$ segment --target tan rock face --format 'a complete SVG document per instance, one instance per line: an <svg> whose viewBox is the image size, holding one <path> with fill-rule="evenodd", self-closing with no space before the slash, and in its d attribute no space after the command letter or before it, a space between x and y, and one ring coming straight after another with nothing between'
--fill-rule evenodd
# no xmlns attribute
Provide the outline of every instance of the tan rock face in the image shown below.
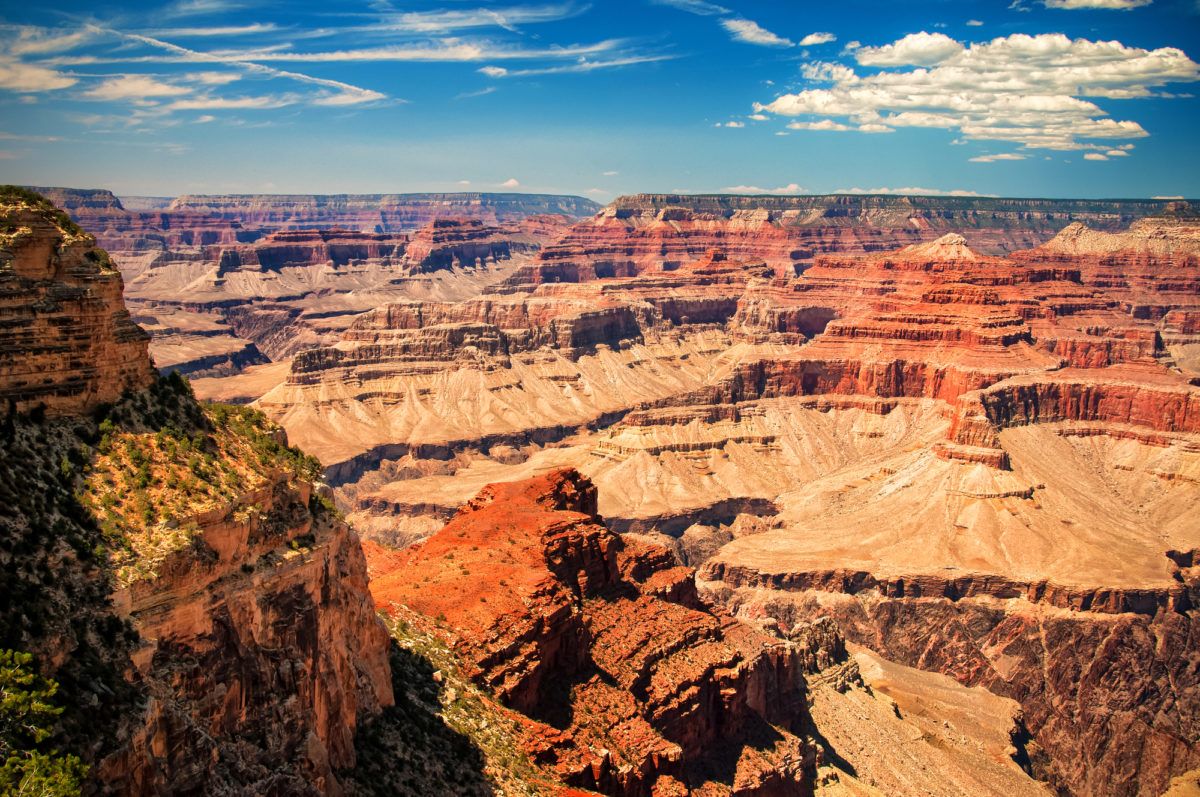
<svg viewBox="0 0 1200 797"><path fill-rule="evenodd" d="M119 273L91 236L65 225L50 206L42 206L20 197L0 197L0 319L0 402L10 403L23 412L43 404L51 415L82 413L102 403L115 401L124 391L145 387L154 377L147 354L148 336L131 319L121 299L122 281Z"/></svg>

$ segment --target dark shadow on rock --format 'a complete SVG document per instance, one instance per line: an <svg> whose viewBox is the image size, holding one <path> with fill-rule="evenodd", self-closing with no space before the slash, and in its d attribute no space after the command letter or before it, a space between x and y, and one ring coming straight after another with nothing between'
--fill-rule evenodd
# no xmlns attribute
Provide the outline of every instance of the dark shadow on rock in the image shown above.
<svg viewBox="0 0 1200 797"><path fill-rule="evenodd" d="M348 791L355 795L459 795L465 797L491 797L497 793L483 773L485 761L482 751L467 737L447 725L440 713L439 693L443 687L434 678L435 666L417 652L402 647L393 640L388 651L396 704L360 726L355 741L357 763L354 770L343 775Z"/></svg>

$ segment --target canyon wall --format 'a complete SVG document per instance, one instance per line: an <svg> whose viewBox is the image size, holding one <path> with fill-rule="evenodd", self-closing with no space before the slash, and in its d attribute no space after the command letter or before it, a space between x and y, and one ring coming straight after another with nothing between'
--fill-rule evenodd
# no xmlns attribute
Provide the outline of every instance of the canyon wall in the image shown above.
<svg viewBox="0 0 1200 797"><path fill-rule="evenodd" d="M316 463L288 445L283 431L252 410L200 406L181 378L156 379L146 352L146 335L131 322L120 298L120 277L103 252L46 201L25 191L4 191L6 281L10 287L2 390L11 399L4 426L0 539L4 568L0 647L31 651L44 674L58 679L68 704L52 740L91 764L89 791L127 794L342 793L338 773L355 765L355 727L392 702L385 632L371 608L364 560L357 537L311 486L320 472ZM36 358L37 372L67 377L31 383L19 366Z"/></svg>

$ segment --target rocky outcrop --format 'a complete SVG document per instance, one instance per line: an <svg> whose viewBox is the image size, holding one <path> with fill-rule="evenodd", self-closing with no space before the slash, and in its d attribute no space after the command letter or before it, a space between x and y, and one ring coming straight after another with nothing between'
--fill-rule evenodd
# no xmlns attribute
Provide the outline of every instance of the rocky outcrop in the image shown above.
<svg viewBox="0 0 1200 797"><path fill-rule="evenodd" d="M0 557L4 562L3 592L15 599L0 612L0 647L34 651L45 674L63 680L70 698L58 739L91 765L89 791L140 795L233 793L340 794L339 771L355 765L355 726L392 702L386 635L369 601L365 563L357 537L313 489L316 463L288 445L283 431L252 410L200 405L180 377L157 379L146 352L146 335L130 320L120 296L121 279L103 251L44 199L20 190L0 189L5 225L1 280L7 287L1 395L10 400L0 449L4 488L0 523ZM48 378L31 389L26 372L34 367Z"/></svg>
<svg viewBox="0 0 1200 797"><path fill-rule="evenodd" d="M559 471L522 483L492 485L479 494L442 531L418 547L379 557L371 590L382 610L398 603L439 620L474 680L528 718L521 743L536 759L550 765L567 783L616 795L701 791L717 794L800 794L812 771L816 751L787 730L803 718L805 649L739 625L699 603L687 568L675 567L668 551L622 539L605 528L595 513L596 489L575 471Z"/></svg>
<svg viewBox="0 0 1200 797"><path fill-rule="evenodd" d="M0 189L0 332L0 401L23 412L43 404L48 412L58 415L86 412L100 403L113 402L125 391L146 387L154 377L147 355L148 337L131 319L121 299L122 278L105 252L95 247L95 241L47 202L33 195Z"/></svg>
<svg viewBox="0 0 1200 797"><path fill-rule="evenodd" d="M327 512L310 512L317 504L309 484L271 473L265 484L228 505L193 518L199 530L191 545L162 562L155 577L136 581L113 596L119 615L130 619L143 641L132 657L140 684L150 700L119 753L101 763L96 777L122 794L207 793L223 788L282 793L340 794L337 772L355 766L354 732L359 722L393 702L386 656L387 640L368 599L365 562L355 533Z"/></svg>

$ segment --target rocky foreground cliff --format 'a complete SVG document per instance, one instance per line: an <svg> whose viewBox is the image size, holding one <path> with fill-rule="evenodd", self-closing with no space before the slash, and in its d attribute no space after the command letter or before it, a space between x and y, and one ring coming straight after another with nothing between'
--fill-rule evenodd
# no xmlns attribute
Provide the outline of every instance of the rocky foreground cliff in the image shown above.
<svg viewBox="0 0 1200 797"><path fill-rule="evenodd" d="M29 651L42 674L59 681L63 712L43 745L73 753L90 767L86 791L117 794L341 793L339 772L355 765L355 728L393 702L385 634L368 599L364 559L357 538L312 486L320 468L288 445L282 431L254 411L199 405L181 378L157 379L146 352L146 335L130 322L120 297L121 279L93 240L37 195L0 188L3 233L0 279L6 287L0 394L7 399L0 462L1 648Z"/></svg>

